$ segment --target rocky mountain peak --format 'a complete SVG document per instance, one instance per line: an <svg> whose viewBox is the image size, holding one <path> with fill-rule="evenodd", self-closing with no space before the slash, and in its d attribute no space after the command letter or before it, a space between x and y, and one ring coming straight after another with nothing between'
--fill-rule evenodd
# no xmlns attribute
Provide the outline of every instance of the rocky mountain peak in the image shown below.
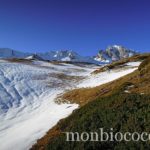
<svg viewBox="0 0 150 150"><path fill-rule="evenodd" d="M105 49L107 50L101 50L99 51L97 57L96 55L95 60L105 62L109 62L116 61L121 59L130 57L136 54L137 52L133 50L123 47L125 46L117 45L112 45L114 46L109 46Z"/></svg>

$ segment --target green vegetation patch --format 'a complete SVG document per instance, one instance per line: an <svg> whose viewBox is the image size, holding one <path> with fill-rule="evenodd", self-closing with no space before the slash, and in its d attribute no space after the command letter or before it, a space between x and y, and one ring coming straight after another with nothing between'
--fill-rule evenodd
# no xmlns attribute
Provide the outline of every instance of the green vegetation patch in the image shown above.
<svg viewBox="0 0 150 150"><path fill-rule="evenodd" d="M83 107L76 111L69 117L62 121L59 125L60 134L51 139L45 149L55 150L60 149L64 150L71 149L76 150L85 149L85 150L106 149L142 149L140 148L147 149L150 147L148 142L132 142L134 141L126 142L125 141L119 142L110 142L112 141L102 142L98 141L94 142L82 142L84 141L76 142L78 141L72 142L73 141L67 142L66 139L66 134L63 132L80 132L78 133L87 132L99 132L99 128L103 128L104 130L109 132L109 129L112 128L114 129L114 133L119 132L125 133L126 132L140 132L138 133L146 132L150 132L150 95L128 94L123 93L126 84L121 87L119 91L112 95L107 97L101 98L89 103Z"/></svg>

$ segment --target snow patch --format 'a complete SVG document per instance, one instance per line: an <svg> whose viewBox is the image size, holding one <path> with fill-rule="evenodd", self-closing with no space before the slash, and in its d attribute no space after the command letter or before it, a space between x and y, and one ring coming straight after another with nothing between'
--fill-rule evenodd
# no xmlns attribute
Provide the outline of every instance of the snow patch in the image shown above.
<svg viewBox="0 0 150 150"><path fill-rule="evenodd" d="M139 62L129 62L125 64L128 66L138 67L138 66L142 63L138 61Z"/></svg>

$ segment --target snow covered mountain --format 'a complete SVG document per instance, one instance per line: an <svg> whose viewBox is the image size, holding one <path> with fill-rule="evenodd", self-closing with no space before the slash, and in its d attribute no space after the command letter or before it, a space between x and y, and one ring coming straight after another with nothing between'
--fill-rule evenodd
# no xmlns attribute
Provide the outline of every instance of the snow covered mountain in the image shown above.
<svg viewBox="0 0 150 150"><path fill-rule="evenodd" d="M136 53L135 51L128 49L122 46L115 45L113 46L109 46L105 51L101 49L96 57L88 57L82 56L75 52L71 50L66 50L52 51L41 53L37 53L35 54L31 53L27 53L16 51L11 49L3 48L0 49L0 58L21 58L41 60L58 61L64 61L79 62L83 62L96 64L109 63L113 61L120 60L120 59L129 57L135 55ZM35 57L36 55L36 59Z"/></svg>
<svg viewBox="0 0 150 150"><path fill-rule="evenodd" d="M55 51L51 51L43 53L37 53L35 54L31 53L27 53L21 52L6 48L1 48L0 51L0 58L21 58L30 59L41 60L58 61L63 61L80 62L84 62L97 64L101 63L97 61L92 57L88 57L82 56L75 52L71 50L65 50Z"/></svg>
<svg viewBox="0 0 150 150"><path fill-rule="evenodd" d="M97 61L96 61L91 57L86 57L82 56L75 52L71 50L62 50L58 51L51 51L44 53L38 53L36 54L45 60L49 60L60 61L65 61L80 62L84 62L93 63L97 63Z"/></svg>
<svg viewBox="0 0 150 150"><path fill-rule="evenodd" d="M108 63L110 62L119 60L123 58L127 58L132 56L136 54L137 54L134 50L128 49L122 46L116 45L112 45L114 46L110 46L105 50L100 50L98 54L95 58L95 60L102 62L108 62Z"/></svg>

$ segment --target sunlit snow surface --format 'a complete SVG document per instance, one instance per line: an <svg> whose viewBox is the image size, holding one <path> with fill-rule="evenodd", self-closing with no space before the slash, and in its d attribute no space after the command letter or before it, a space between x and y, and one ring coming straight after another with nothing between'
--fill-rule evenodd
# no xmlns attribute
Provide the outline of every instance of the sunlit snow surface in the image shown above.
<svg viewBox="0 0 150 150"><path fill-rule="evenodd" d="M89 74L97 67L95 66L90 66L86 65L82 67L70 64L64 64L56 65L49 63L44 62L36 61L31 64L15 63L8 62L0 59L0 150L24 150L28 149L41 137L53 126L61 119L68 116L72 111L79 106L76 104L65 104L57 105L54 101L58 94L62 93L65 89L69 89L72 84L72 88L81 87L86 87L95 86L111 81L129 73L133 71L138 68L130 68L125 70L117 71L118 72L112 71L99 74L94 76ZM69 83L65 80L58 78L57 74L61 74L76 76L83 76L86 78L82 81L78 82L69 81ZM132 65L132 63L128 65Z"/></svg>
<svg viewBox="0 0 150 150"><path fill-rule="evenodd" d="M88 68L88 67L84 69L80 67L69 64L64 64L56 65L44 62L36 61L31 64L13 63L1 60L0 63L0 150L22 150L30 148L35 141L44 135L48 129L55 125L59 120L69 115L72 111L79 106L76 104L63 104L59 105L54 102L54 100L58 94L62 93L66 89L70 88L71 80L67 86L67 81L60 79L55 75L62 73L68 75L88 75L93 69Z"/></svg>
<svg viewBox="0 0 150 150"><path fill-rule="evenodd" d="M138 66L142 63L140 62L131 62L124 64L129 67L128 68L124 68L124 67L117 69L108 70L108 71L97 74L94 74L88 77L79 84L76 86L80 88L82 87L86 88L87 87L93 87L101 85L112 81L128 74L131 73L137 69L138 69Z"/></svg>

